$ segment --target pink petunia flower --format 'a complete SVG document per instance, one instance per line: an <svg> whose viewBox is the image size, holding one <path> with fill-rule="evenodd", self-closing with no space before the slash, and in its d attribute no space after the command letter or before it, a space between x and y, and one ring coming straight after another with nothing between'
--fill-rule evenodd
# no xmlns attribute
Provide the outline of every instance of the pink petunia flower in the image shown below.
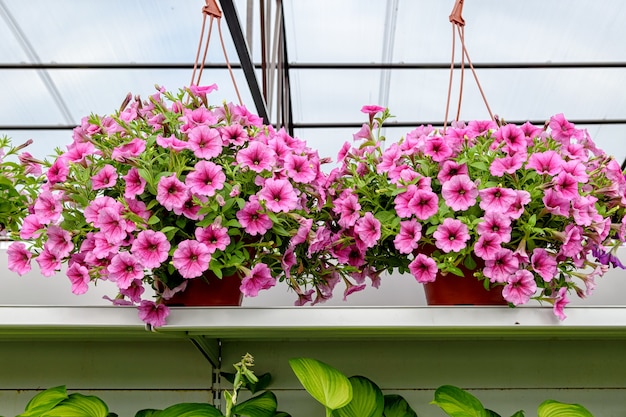
<svg viewBox="0 0 626 417"><path fill-rule="evenodd" d="M483 270L484 275L489 278L491 282L507 282L511 275L512 275L518 270L519 262L511 250L502 248L493 259L489 259L485 261L485 267Z"/></svg>
<svg viewBox="0 0 626 417"><path fill-rule="evenodd" d="M260 263L254 266L250 271L242 280L240 287L240 291L247 297L256 297L260 290L266 290L276 285L276 279L271 276L271 272L269 268L266 264Z"/></svg>
<svg viewBox="0 0 626 417"><path fill-rule="evenodd" d="M179 139L173 134L166 138L160 135L157 135L156 144L164 148L170 149L176 152L179 152L188 148L188 143Z"/></svg>
<svg viewBox="0 0 626 417"><path fill-rule="evenodd" d="M574 176L566 172L560 172L554 180L554 190L562 195L566 199L574 200L580 196L579 189L579 184Z"/></svg>
<svg viewBox="0 0 626 417"><path fill-rule="evenodd" d="M67 257L70 253L74 246L69 232L56 225L49 225L47 228L47 240L44 246L48 248L50 251L54 252L61 258Z"/></svg>
<svg viewBox="0 0 626 417"><path fill-rule="evenodd" d="M35 216L39 223L45 225L57 221L60 217L62 209L62 205L58 196L49 191L43 191L37 198L33 207Z"/></svg>
<svg viewBox="0 0 626 417"><path fill-rule="evenodd" d="M236 213L236 217L244 228L246 233L254 236L258 234L263 235L272 227L273 223L267 214L263 213L263 209L260 203L257 200L247 201L243 208Z"/></svg>
<svg viewBox="0 0 626 417"><path fill-rule="evenodd" d="M142 280L137 279L132 281L128 288L124 289L120 289L120 294L121 294L129 299L131 303L136 304L141 302L141 296L145 291Z"/></svg>
<svg viewBox="0 0 626 417"><path fill-rule="evenodd" d="M211 254L218 250L224 251L229 244L231 240L228 234L228 229L218 224L211 224L206 227L198 227L195 231L195 236L198 241L206 245Z"/></svg>
<svg viewBox="0 0 626 417"><path fill-rule="evenodd" d="M248 147L241 150L237 153L236 159L237 163L244 167L246 167L257 173L271 169L275 162L275 153L269 148L261 143L256 141L250 143Z"/></svg>
<svg viewBox="0 0 626 417"><path fill-rule="evenodd" d="M222 153L223 143L219 130L211 128L205 125L201 125L191 129L188 133L188 149L194 152L194 155L198 158L203 158L208 159L216 157Z"/></svg>
<svg viewBox="0 0 626 417"><path fill-rule="evenodd" d="M66 180L69 173L69 168L67 160L61 158L57 158L46 172L48 183L53 184L63 182Z"/></svg>
<svg viewBox="0 0 626 417"><path fill-rule="evenodd" d="M193 278L201 276L208 268L211 260L211 254L206 245L195 240L185 240L180 242L173 254L172 261L177 270L183 278Z"/></svg>
<svg viewBox="0 0 626 417"><path fill-rule="evenodd" d="M31 265L32 253L28 251L24 243L20 242L14 242L7 248L8 264L8 269L13 272L15 272L21 276L31 271Z"/></svg>
<svg viewBox="0 0 626 417"><path fill-rule="evenodd" d="M207 95L208 94L214 91L218 90L218 88L217 84L212 84L207 86L203 86L191 85L189 89L193 95L197 96L203 99L206 99Z"/></svg>
<svg viewBox="0 0 626 417"><path fill-rule="evenodd" d="M98 226L104 234L109 242L115 244L121 243L127 237L127 224L125 220L114 208L106 207L101 210L98 216Z"/></svg>
<svg viewBox="0 0 626 417"><path fill-rule="evenodd" d="M475 183L466 175L462 174L454 176L443 184L441 193L447 205L455 211L461 211L466 210L471 207L476 203L476 199L478 195L478 189Z"/></svg>
<svg viewBox="0 0 626 417"><path fill-rule="evenodd" d="M570 200L566 198L560 193L553 189L546 189L543 196L542 201L547 211L554 215L569 216L570 206Z"/></svg>
<svg viewBox="0 0 626 417"><path fill-rule="evenodd" d="M468 175L468 168L466 164L459 164L455 161L445 160L441 166L439 173L437 174L437 178L442 184L448 181L457 175Z"/></svg>
<svg viewBox="0 0 626 417"><path fill-rule="evenodd" d="M42 252L37 256L35 260L39 264L40 270L42 275L46 277L50 277L54 275L58 271L61 269L61 258L55 253L47 249L49 248L44 248Z"/></svg>
<svg viewBox="0 0 626 417"><path fill-rule="evenodd" d="M226 178L221 166L209 161L200 161L194 166L194 170L187 175L185 182L191 192L200 195L211 196L215 195L216 191L222 189Z"/></svg>
<svg viewBox="0 0 626 417"><path fill-rule="evenodd" d="M542 248L534 248L531 258L531 265L533 270L542 277L544 281L549 282L556 276L557 272L557 262L555 257Z"/></svg>
<svg viewBox="0 0 626 417"><path fill-rule="evenodd" d="M115 282L120 289L127 289L135 279L141 280L144 276L144 270L141 261L135 256L127 252L120 252L113 257L110 264L107 268L109 275L109 279Z"/></svg>
<svg viewBox="0 0 626 417"><path fill-rule="evenodd" d="M479 190L479 195L481 199L479 206L486 212L492 211L498 213L505 213L515 201L517 197L517 193L512 189L500 187L492 187Z"/></svg>
<svg viewBox="0 0 626 417"><path fill-rule="evenodd" d="M288 180L280 179L276 179L268 178L259 193L259 200L264 202L266 207L271 211L276 213L281 212L287 212L296 208L298 204L297 196L292 185Z"/></svg>
<svg viewBox="0 0 626 417"><path fill-rule="evenodd" d="M385 111L385 107L380 106L376 105L365 105L359 110L363 113L367 114L371 117L375 116L378 113L383 112Z"/></svg>
<svg viewBox="0 0 626 417"><path fill-rule="evenodd" d="M147 230L142 230L133 242L130 250L132 254L138 258L146 268L158 268L168 257L168 253L171 247L171 245L164 233L159 231Z"/></svg>
<svg viewBox="0 0 626 417"><path fill-rule="evenodd" d="M470 239L468 227L458 219L446 218L441 225L439 225L433 235L436 240L435 245L440 249L446 253L453 252L458 252L466 247L466 242Z"/></svg>
<svg viewBox="0 0 626 417"><path fill-rule="evenodd" d="M370 248L376 245L381 236L381 225L379 220L375 218L371 212L366 212L365 215L358 220L355 225L355 232L359 235L359 239L364 242L367 247Z"/></svg>
<svg viewBox="0 0 626 417"><path fill-rule="evenodd" d="M527 144L526 138L524 132L518 127L513 124L507 124L498 129L495 135L497 140L506 144L505 149L508 153L512 154L520 152L525 151Z"/></svg>
<svg viewBox="0 0 626 417"><path fill-rule="evenodd" d="M156 198L159 203L168 210L172 211L174 207L181 208L187 200L189 191L186 185L179 180L178 179L175 174L169 176L161 177L158 183L157 190L157 194Z"/></svg>
<svg viewBox="0 0 626 417"><path fill-rule="evenodd" d="M360 216L360 212L361 206L358 200L358 196L352 193L351 190L345 190L333 203L333 211L341 215L338 221L340 226L345 228L352 227L356 222Z"/></svg>
<svg viewBox="0 0 626 417"><path fill-rule="evenodd" d="M123 162L129 159L135 158L145 151L146 147L146 141L142 139L138 138L134 138L129 142L125 144L119 146L114 149L111 155L111 159L121 162Z"/></svg>
<svg viewBox="0 0 626 417"><path fill-rule="evenodd" d="M569 142L571 138L575 138L579 136L578 131L575 127L575 125L567 121L562 113L551 117L549 122L549 126L551 130L552 137L562 143L566 143Z"/></svg>
<svg viewBox="0 0 626 417"><path fill-rule="evenodd" d="M98 173L91 177L91 186L93 190L96 190L108 188L112 188L116 183L118 176L116 169L110 164L106 164Z"/></svg>
<svg viewBox="0 0 626 417"><path fill-rule="evenodd" d="M527 270L518 270L511 276L502 290L502 294L504 299L516 306L527 303L532 295L536 292L537 286L532 273Z"/></svg>
<svg viewBox="0 0 626 417"><path fill-rule="evenodd" d="M221 136L223 141L226 146L229 145L241 146L249 139L246 131L239 123L234 125L224 126L220 128Z"/></svg>
<svg viewBox="0 0 626 417"><path fill-rule="evenodd" d="M437 276L438 270L436 262L431 258L423 254L418 254L415 258L409 265L409 269L411 273L419 283L423 283L422 284L435 281Z"/></svg>
<svg viewBox="0 0 626 417"><path fill-rule="evenodd" d="M479 233L480 235L476 241L474 245L474 253L479 257L485 260L490 260L495 259L501 248L501 237L494 233L488 232L486 233Z"/></svg>
<svg viewBox="0 0 626 417"><path fill-rule="evenodd" d="M124 197L128 199L136 197L137 195L141 195L144 191L146 183L146 181L139 173L137 168L134 167L129 170L127 174L122 177L124 179L125 185Z"/></svg>
<svg viewBox="0 0 626 417"><path fill-rule="evenodd" d="M138 307L138 315L141 320L146 323L154 327L161 327L166 323L166 319L169 315L170 311L166 305L162 304L157 304L152 301L146 300L142 300Z"/></svg>
<svg viewBox="0 0 626 417"><path fill-rule="evenodd" d="M564 313L564 309L566 305L570 302L567 296L567 287L561 287L558 291L554 298L553 313L561 320L565 320L566 316Z"/></svg>
<svg viewBox="0 0 626 417"><path fill-rule="evenodd" d="M489 233L494 234L498 237L499 243L504 242L509 242L511 238L512 227L510 218L498 214L494 212L487 212L483 217L476 227L478 234L481 235Z"/></svg>
<svg viewBox="0 0 626 417"><path fill-rule="evenodd" d="M66 275L69 279L71 283L71 292L77 295L84 294L88 291L88 285L90 281L89 271L86 267L81 265L77 263L73 263L66 271Z"/></svg>
<svg viewBox="0 0 626 417"><path fill-rule="evenodd" d="M399 233L394 237L394 246L400 253L407 254L412 253L418 246L418 242L421 237L422 225L415 219L410 219L412 220L401 221Z"/></svg>
<svg viewBox="0 0 626 417"><path fill-rule="evenodd" d="M438 136L434 136L428 138L425 143L424 150L424 154L430 156L433 160L437 162L441 162L449 158L452 154L452 150L443 138Z"/></svg>
<svg viewBox="0 0 626 417"><path fill-rule="evenodd" d="M99 215L102 209L107 208L111 208L116 212L121 215L124 208L123 205L111 197L105 196L103 197L99 197L90 202L84 211L85 220L89 223L93 223L97 227L99 227L98 220Z"/></svg>
<svg viewBox="0 0 626 417"><path fill-rule="evenodd" d="M284 165L287 175L297 183L309 184L316 179L318 173L312 168L315 166L307 156L288 154L285 158Z"/></svg>
<svg viewBox="0 0 626 417"><path fill-rule="evenodd" d="M522 167L524 162L526 162L525 154L520 153L515 153L515 154L507 156L500 158L496 158L489 167L490 173L494 176L498 177L502 177L506 173L510 174L514 174L518 169Z"/></svg>
<svg viewBox="0 0 626 417"><path fill-rule="evenodd" d="M40 236L42 232L41 228L45 227L40 223L35 214L30 214L25 217L22 223L22 226L19 231L21 239L27 240L32 238L36 238Z"/></svg>
<svg viewBox="0 0 626 417"><path fill-rule="evenodd" d="M538 173L546 175L554 176L561 172L564 162L560 155L556 152L552 150L549 150L544 152L537 152L532 154L529 158L526 167L528 169L535 169Z"/></svg>
<svg viewBox="0 0 626 417"><path fill-rule="evenodd" d="M414 216L421 220L427 220L438 212L438 197L434 192L420 189L417 189L408 204L408 208Z"/></svg>

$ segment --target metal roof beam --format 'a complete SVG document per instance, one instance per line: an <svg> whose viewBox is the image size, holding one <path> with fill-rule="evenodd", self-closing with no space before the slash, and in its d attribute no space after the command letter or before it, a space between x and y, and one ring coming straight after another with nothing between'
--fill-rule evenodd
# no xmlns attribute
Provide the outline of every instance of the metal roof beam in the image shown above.
<svg viewBox="0 0 626 417"><path fill-rule="evenodd" d="M220 2L224 16L225 17L245 76L256 108L257 114L263 119L265 124L270 123L266 106L265 100L259 87L258 81L255 72L255 68L250 55L249 51L241 26L237 12L232 0L221 0Z"/></svg>

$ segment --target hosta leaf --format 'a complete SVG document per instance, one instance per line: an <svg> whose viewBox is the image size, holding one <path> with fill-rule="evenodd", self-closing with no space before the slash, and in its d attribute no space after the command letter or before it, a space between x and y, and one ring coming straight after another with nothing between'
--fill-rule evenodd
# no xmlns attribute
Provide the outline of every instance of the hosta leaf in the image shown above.
<svg viewBox="0 0 626 417"><path fill-rule="evenodd" d="M362 376L354 376L349 378L352 388L352 400L345 406L336 410L332 415L339 417L381 417L384 409L384 397L381 391L377 385L367 378Z"/></svg>
<svg viewBox="0 0 626 417"><path fill-rule="evenodd" d="M50 388L35 395L35 396L26 404L25 412L16 417L38 417L44 412L53 408L58 404L67 399L68 395L65 386L58 386L56 387Z"/></svg>
<svg viewBox="0 0 626 417"><path fill-rule="evenodd" d="M137 412L134 417L157 417L161 414L161 410L151 409L145 409Z"/></svg>
<svg viewBox="0 0 626 417"><path fill-rule="evenodd" d="M235 414L249 417L273 417L275 414L277 406L277 400L275 395L271 391L267 391L257 396L249 399L233 407L233 411Z"/></svg>
<svg viewBox="0 0 626 417"><path fill-rule="evenodd" d="M438 388L435 393L435 399L430 403L438 406L451 417L484 417L488 416L481 402L475 397L466 391L454 386L449 385L445 385Z"/></svg>
<svg viewBox="0 0 626 417"><path fill-rule="evenodd" d="M86 396L78 393L70 394L67 399L60 403L52 409L42 414L41 417L108 417L108 407L101 399L95 396Z"/></svg>
<svg viewBox="0 0 626 417"><path fill-rule="evenodd" d="M402 396L393 394L389 394L384 396L384 404L383 417L417 417L416 412L411 408L407 402Z"/></svg>
<svg viewBox="0 0 626 417"><path fill-rule="evenodd" d="M161 411L158 415L158 417L223 417L222 413L214 407L206 403L181 403L169 407Z"/></svg>
<svg viewBox="0 0 626 417"><path fill-rule="evenodd" d="M546 400L539 406L538 413L538 417L593 417L593 415L586 409L582 406L577 404L572 404L562 403L552 400Z"/></svg>
<svg viewBox="0 0 626 417"><path fill-rule="evenodd" d="M340 408L348 404L352 398L352 385L346 376L336 369L318 360L307 358L293 358L288 361L293 371L305 389L310 395L327 408L333 410Z"/></svg>

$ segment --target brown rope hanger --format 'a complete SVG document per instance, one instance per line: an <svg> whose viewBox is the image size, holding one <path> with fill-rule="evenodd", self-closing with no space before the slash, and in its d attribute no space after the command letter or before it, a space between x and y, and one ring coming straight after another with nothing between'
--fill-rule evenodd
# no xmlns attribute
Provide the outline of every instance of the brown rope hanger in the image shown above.
<svg viewBox="0 0 626 417"><path fill-rule="evenodd" d="M490 116L491 120L495 120L490 108L483 90L481 86L467 50L465 43L464 31L465 21L462 16L462 12L464 0L456 0L454 7L449 17L452 27L452 53L450 69L450 73L443 131L445 133L448 120L454 69L455 63L455 41L457 32L461 43L461 60L460 83L457 112L455 120L459 120L463 95L463 90L465 63L466 58L469 65L488 112Z"/></svg>

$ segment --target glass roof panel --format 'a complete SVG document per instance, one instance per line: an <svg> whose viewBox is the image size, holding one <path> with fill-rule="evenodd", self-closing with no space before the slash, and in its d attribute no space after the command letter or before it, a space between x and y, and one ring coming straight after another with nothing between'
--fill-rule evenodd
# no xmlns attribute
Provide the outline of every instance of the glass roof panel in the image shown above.
<svg viewBox="0 0 626 417"><path fill-rule="evenodd" d="M357 128L329 129L297 127L320 123L350 123L357 126L365 119L359 110L363 104L389 105L397 123L441 121L444 117L452 34L448 18L455 1L427 0L341 0L296 1L285 0L284 5L293 112L297 134L315 147L336 147L338 139L349 140ZM620 68L544 69L477 69L479 77L493 111L508 120L542 120L560 111L571 119L625 119L626 97L623 80L626 75L626 49L622 44L626 36L626 4L620 0L569 0L509 2L472 1L465 1L463 13L468 51L475 64L568 62L573 63L606 62L622 63ZM202 0L161 0L157 2L126 0L79 2L68 0L0 0L0 64L18 65L22 62L122 64L145 63L178 63L189 66L194 60L202 21ZM108 113L116 109L127 92L148 96L156 83L174 90L189 83L192 69L49 69L45 74L32 69L4 69L0 69L3 96L12 98L0 103L0 125L69 124L53 91L57 90L75 124L88 113ZM626 158L626 123L588 126L599 145L619 158ZM422 70L396 69L298 69L298 64L366 64L379 63L439 65L440 69ZM462 119L488 117L470 72L466 72ZM215 100L237 101L226 69L205 70L204 83L220 85ZM254 29L252 51L255 63L260 63L259 0L252 0ZM224 63L217 30L213 28L208 63ZM251 96L241 70L236 70L238 85L246 105L253 110ZM224 18L221 25L231 63L239 61ZM248 0L236 0L241 26L246 28ZM30 137L45 137L46 145L62 137L61 132L30 132ZM453 94L450 119L454 116L456 102ZM411 129L399 127L397 137ZM22 137L27 132L10 131ZM456 62L460 56L458 38Z"/></svg>

